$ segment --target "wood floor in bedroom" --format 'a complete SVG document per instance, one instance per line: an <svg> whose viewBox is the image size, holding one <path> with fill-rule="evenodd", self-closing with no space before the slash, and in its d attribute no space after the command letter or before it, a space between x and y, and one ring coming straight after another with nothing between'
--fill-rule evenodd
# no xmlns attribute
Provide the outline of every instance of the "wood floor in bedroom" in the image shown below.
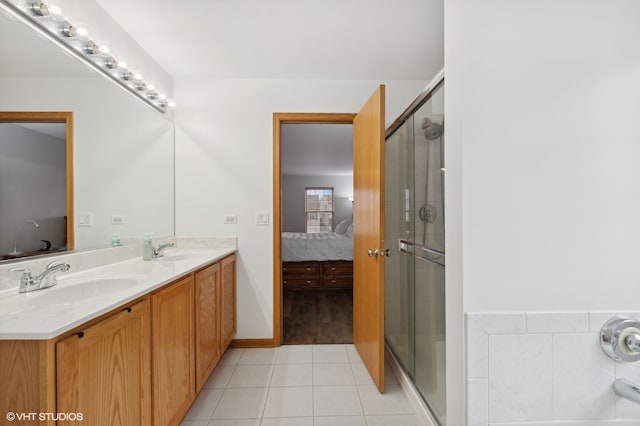
<svg viewBox="0 0 640 426"><path fill-rule="evenodd" d="M289 345L298 344L341 344L353 342L353 295L352 290L298 290L294 291L285 291L283 295L283 344Z"/></svg>

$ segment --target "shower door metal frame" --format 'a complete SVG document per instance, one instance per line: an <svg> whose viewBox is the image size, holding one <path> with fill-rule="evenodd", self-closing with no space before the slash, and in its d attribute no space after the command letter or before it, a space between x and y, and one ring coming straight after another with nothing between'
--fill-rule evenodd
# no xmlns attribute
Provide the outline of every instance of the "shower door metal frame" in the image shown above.
<svg viewBox="0 0 640 426"><path fill-rule="evenodd" d="M431 81L415 99L396 119L387 129L385 132L385 139L387 139L401 127L408 118L412 115L430 99L432 98L434 93L444 84L444 70L441 70Z"/></svg>

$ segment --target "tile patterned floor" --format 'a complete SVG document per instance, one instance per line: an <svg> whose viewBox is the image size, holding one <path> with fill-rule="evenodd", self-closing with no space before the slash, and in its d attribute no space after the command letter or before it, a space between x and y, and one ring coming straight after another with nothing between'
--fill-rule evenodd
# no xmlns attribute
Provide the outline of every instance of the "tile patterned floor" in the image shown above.
<svg viewBox="0 0 640 426"><path fill-rule="evenodd" d="M187 426L421 426L420 420L413 411L390 368L386 369L386 393L379 394L353 345L294 345L275 348L245 349L229 349L226 353L188 413L182 425Z"/></svg>

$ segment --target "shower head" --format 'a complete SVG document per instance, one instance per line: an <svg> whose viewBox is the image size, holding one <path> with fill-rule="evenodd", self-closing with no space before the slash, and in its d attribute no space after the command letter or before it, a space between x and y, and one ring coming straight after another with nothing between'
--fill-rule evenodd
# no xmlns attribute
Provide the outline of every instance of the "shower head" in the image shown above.
<svg viewBox="0 0 640 426"><path fill-rule="evenodd" d="M434 122L429 118L427 117L423 119L421 127L424 132L424 136L429 141L437 139L441 137L443 133L443 125Z"/></svg>

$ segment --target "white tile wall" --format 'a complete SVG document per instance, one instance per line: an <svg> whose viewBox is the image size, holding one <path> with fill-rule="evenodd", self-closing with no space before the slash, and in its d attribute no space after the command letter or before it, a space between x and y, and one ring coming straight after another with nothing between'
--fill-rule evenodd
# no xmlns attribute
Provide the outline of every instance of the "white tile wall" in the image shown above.
<svg viewBox="0 0 640 426"><path fill-rule="evenodd" d="M509 312L505 313L467 313L467 426L524 426L563 425L570 420L572 426L606 426L640 424L640 406L615 395L611 387L615 379L621 376L640 385L640 363L621 363L613 361L602 352L599 341L600 327L614 315L630 315L640 319L640 312Z"/></svg>

